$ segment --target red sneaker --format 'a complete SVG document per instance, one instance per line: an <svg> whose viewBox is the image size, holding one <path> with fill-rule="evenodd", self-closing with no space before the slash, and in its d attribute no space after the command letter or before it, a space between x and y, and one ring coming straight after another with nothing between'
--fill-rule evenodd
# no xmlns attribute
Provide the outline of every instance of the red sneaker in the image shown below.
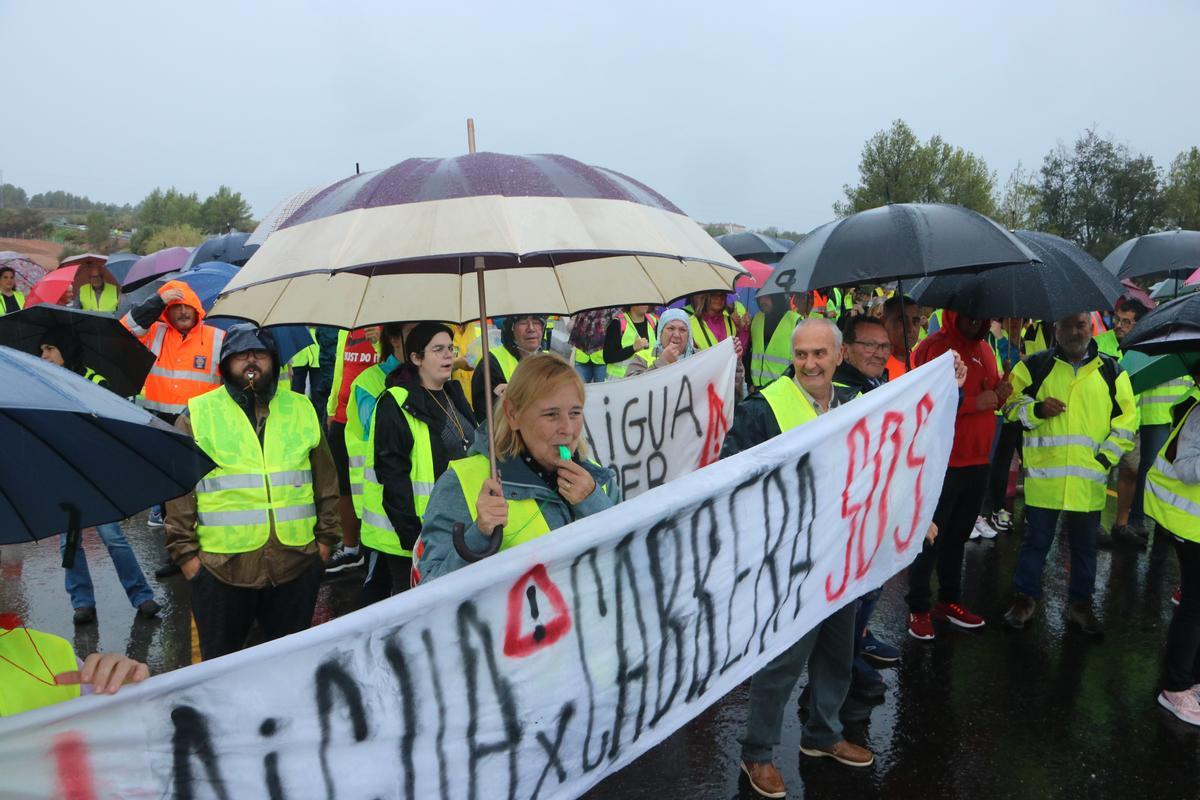
<svg viewBox="0 0 1200 800"><path fill-rule="evenodd" d="M933 613L956 626L969 629L978 628L985 625L985 619L969 611L957 603L939 603L935 605Z"/></svg>
<svg viewBox="0 0 1200 800"><path fill-rule="evenodd" d="M935 633L932 622L930 613L926 612L922 613L909 613L907 626L909 635L920 640L931 640L935 638Z"/></svg>
<svg viewBox="0 0 1200 800"><path fill-rule="evenodd" d="M1182 593L1181 586L1177 586L1173 591L1171 596L1170 601L1173 606L1179 606L1181 602L1182 597Z"/></svg>

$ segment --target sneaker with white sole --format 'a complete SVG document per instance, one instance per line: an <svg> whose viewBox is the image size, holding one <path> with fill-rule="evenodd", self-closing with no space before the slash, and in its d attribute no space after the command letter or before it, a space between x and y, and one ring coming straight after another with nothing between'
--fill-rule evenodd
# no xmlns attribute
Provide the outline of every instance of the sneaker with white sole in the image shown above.
<svg viewBox="0 0 1200 800"><path fill-rule="evenodd" d="M352 553L347 551L343 547L339 547L325 564L325 574L330 575L361 567L365 564L365 556L361 549Z"/></svg>
<svg viewBox="0 0 1200 800"><path fill-rule="evenodd" d="M1166 690L1161 691L1158 697L1159 704L1179 719L1191 725L1200 726L1200 700L1192 688L1178 692L1170 692Z"/></svg>
<svg viewBox="0 0 1200 800"><path fill-rule="evenodd" d="M1001 509L990 515L988 519L990 525L999 532L1006 532L1011 530L1013 526L1012 515L1007 509Z"/></svg>
<svg viewBox="0 0 1200 800"><path fill-rule="evenodd" d="M974 529L970 538L994 539L998 534L997 530L991 526L985 517L978 516Z"/></svg>

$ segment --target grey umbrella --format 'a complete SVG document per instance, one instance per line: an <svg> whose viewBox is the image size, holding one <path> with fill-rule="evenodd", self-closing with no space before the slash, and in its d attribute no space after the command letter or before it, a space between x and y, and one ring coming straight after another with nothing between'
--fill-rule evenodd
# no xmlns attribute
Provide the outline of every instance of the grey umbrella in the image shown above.
<svg viewBox="0 0 1200 800"><path fill-rule="evenodd" d="M779 294L862 284L875 284L894 279L919 278L942 273L977 272L996 266L1037 262L1037 255L993 220L963 207L943 204L889 204L822 225L796 244L780 262L760 295Z"/></svg>
<svg viewBox="0 0 1200 800"><path fill-rule="evenodd" d="M776 263L786 254L794 243L789 240L782 240L759 233L751 232L739 232L715 237L716 241L728 252L738 260L755 260L764 263Z"/></svg>
<svg viewBox="0 0 1200 800"><path fill-rule="evenodd" d="M1154 300L1159 301L1172 299L1179 296L1200 290L1200 283L1192 284L1186 284L1183 278L1169 278L1160 281L1153 286L1149 296Z"/></svg>
<svg viewBox="0 0 1200 800"><path fill-rule="evenodd" d="M1044 320L1056 320L1071 314L1111 309L1124 291L1122 284L1093 257L1075 244L1052 234L1017 230L1014 235L1038 257L1040 263L1019 264L996 267L974 275L943 275L922 279L914 287L910 295L922 305L938 308L949 308L975 318L1025 317Z"/></svg>
<svg viewBox="0 0 1200 800"><path fill-rule="evenodd" d="M1138 278L1167 277L1185 279L1200 266L1200 231L1174 230L1140 236L1124 242L1104 259L1103 264L1110 272L1120 278Z"/></svg>
<svg viewBox="0 0 1200 800"><path fill-rule="evenodd" d="M1153 355L1194 352L1200 351L1200 294L1192 293L1161 304L1136 323L1122 341L1122 350L1136 350Z"/></svg>

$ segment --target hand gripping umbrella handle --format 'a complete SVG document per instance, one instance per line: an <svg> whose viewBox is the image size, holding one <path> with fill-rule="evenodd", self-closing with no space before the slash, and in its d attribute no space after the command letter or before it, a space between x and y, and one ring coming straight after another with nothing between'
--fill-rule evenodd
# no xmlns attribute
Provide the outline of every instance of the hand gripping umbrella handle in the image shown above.
<svg viewBox="0 0 1200 800"><path fill-rule="evenodd" d="M499 550L503 540L503 526L496 526L488 539L488 543L484 550L477 552L471 549L467 543L465 537L466 526L460 522L454 524L452 528L452 536L455 549L459 556L469 563L474 563L488 557L496 554Z"/></svg>

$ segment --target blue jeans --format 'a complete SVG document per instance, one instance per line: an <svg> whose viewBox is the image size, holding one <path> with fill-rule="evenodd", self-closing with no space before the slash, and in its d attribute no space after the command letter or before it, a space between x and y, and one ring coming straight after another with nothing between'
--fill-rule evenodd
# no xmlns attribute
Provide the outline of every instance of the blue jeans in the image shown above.
<svg viewBox="0 0 1200 800"><path fill-rule="evenodd" d="M1168 425L1145 425L1140 428L1140 459L1135 492L1130 511L1129 523L1137 527L1143 526L1146 520L1143 504L1144 492L1147 474L1157 456L1169 437L1172 426Z"/></svg>
<svg viewBox="0 0 1200 800"><path fill-rule="evenodd" d="M1096 538L1101 512L1076 512L1030 507L1026 507L1025 531L1012 584L1016 590L1038 600L1042 595L1042 574L1046 556L1054 539L1059 515L1063 514L1063 526L1068 537L1071 554L1068 596L1070 600L1090 601L1094 591L1096 568Z"/></svg>
<svg viewBox="0 0 1200 800"><path fill-rule="evenodd" d="M119 523L108 523L95 527L111 557L122 585L133 607L153 598L153 594ZM65 570L65 587L70 597L73 608L96 607L94 589L83 547L81 542L72 568ZM66 535L60 535L60 553L65 551Z"/></svg>
<svg viewBox="0 0 1200 800"><path fill-rule="evenodd" d="M582 363L576 362L574 366L577 372L585 383L598 383L605 382L607 375L607 364Z"/></svg>

